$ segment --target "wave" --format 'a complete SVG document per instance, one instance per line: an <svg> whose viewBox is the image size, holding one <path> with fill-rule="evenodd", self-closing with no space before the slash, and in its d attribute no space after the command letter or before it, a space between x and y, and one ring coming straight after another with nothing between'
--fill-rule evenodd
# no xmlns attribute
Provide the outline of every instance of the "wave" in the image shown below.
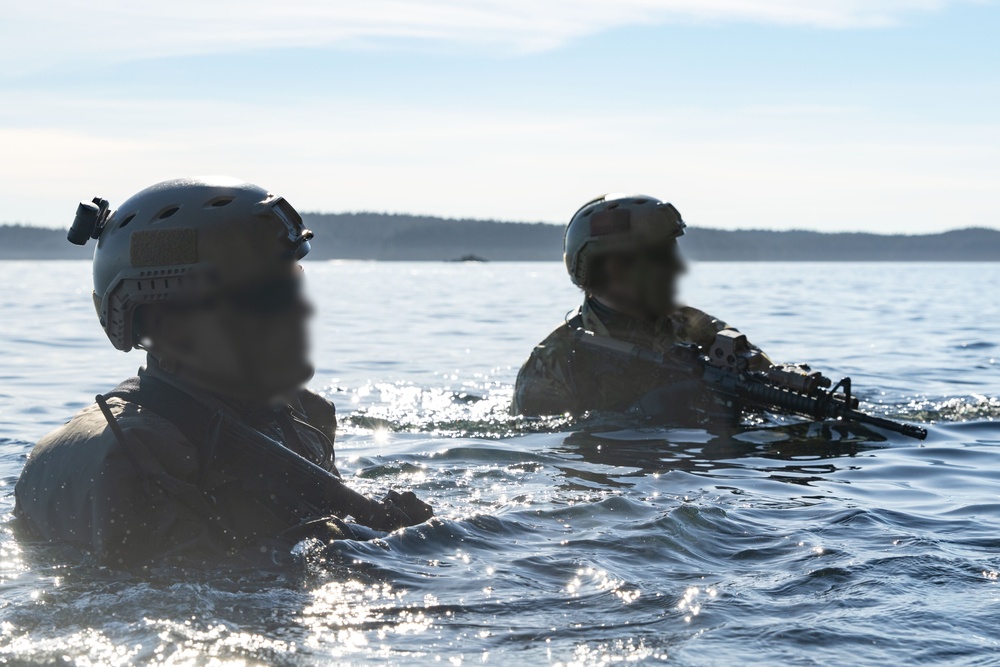
<svg viewBox="0 0 1000 667"><path fill-rule="evenodd" d="M346 433L422 433L438 437L492 439L504 439L528 434L585 432L652 428L649 422L625 415L595 414L579 418L568 416L533 418L511 415L509 410L513 387L491 383L480 387L467 386L458 390L421 387L411 383L371 383L355 391L338 390L331 397L340 406L348 405L354 408L341 421ZM1000 418L1000 398L980 395L911 398L903 396L880 402L862 402L861 409L872 414L896 420L919 423L991 421ZM783 433L797 439L822 437L827 440L841 441L852 438L847 431L858 434L856 438L884 441L884 437L876 431L853 425L847 430L840 422L826 422L817 429L808 426L811 422L804 418L761 412L745 412L737 430L720 429L717 425L701 424L721 436L729 437L746 432L774 432L773 438ZM668 425L660 425L655 430L660 433L671 430Z"/></svg>

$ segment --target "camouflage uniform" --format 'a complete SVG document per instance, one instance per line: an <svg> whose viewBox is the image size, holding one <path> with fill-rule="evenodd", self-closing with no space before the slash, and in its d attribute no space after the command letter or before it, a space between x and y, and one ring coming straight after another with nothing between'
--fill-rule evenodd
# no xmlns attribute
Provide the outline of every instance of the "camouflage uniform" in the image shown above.
<svg viewBox="0 0 1000 667"><path fill-rule="evenodd" d="M573 332L580 327L603 336L608 336L665 353L675 342L689 342L708 347L722 329L732 329L724 322L694 308L683 306L671 315L653 324L622 315L588 297L577 313L536 346L520 370L516 382L511 412L531 416L566 414L579 415L585 412L624 412L635 406L638 400L652 391L689 380L671 374L638 361L626 363L608 358L597 351L578 345ZM754 362L754 368L770 366L770 360L762 353Z"/></svg>
<svg viewBox="0 0 1000 667"><path fill-rule="evenodd" d="M175 425L152 410L113 396L107 400L129 447L121 446L97 404L84 408L72 420L37 442L16 485L16 516L30 533L45 540L72 544L93 554L99 562L115 565L184 557L201 561L246 548L260 553L262 543L288 529L247 491L241 479L228 479L212 468L204 469L204 443L190 441ZM332 402L303 389L292 403L272 409L240 410L226 404L227 411L238 416L241 421L336 475L333 459L336 416ZM172 385L213 410L224 403L159 369L151 356L147 369L140 370L140 379L149 375ZM146 465L129 454L137 449L150 455Z"/></svg>

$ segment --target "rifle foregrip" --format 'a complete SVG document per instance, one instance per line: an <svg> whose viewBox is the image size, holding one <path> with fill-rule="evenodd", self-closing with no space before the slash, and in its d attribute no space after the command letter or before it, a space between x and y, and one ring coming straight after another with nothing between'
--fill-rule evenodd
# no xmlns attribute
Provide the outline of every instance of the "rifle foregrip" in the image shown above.
<svg viewBox="0 0 1000 667"><path fill-rule="evenodd" d="M832 408L831 401L822 400L818 398L795 393L775 386L757 382L747 382L738 386L737 390L741 398L764 407L776 408L819 419L824 419L838 415Z"/></svg>

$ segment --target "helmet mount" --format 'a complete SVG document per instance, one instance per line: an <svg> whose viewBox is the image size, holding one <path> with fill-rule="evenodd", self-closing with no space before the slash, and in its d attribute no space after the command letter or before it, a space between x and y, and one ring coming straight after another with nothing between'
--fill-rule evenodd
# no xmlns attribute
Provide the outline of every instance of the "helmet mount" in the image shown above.
<svg viewBox="0 0 1000 667"><path fill-rule="evenodd" d="M75 218L70 229L67 234L67 240L76 245L84 245L91 239L98 239L105 226L110 213L110 206L108 201L97 196L90 202L79 202Z"/></svg>

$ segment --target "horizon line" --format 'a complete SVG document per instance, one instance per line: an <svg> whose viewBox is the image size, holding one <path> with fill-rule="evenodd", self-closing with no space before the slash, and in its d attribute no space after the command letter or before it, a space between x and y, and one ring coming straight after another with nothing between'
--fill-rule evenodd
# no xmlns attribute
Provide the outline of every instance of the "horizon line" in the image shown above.
<svg viewBox="0 0 1000 667"><path fill-rule="evenodd" d="M727 228L704 226L687 223L687 229L731 233L747 232L766 233L808 233L827 236L866 235L889 237L917 237L934 236L958 232L975 231L987 231L1000 233L1000 225L993 227L976 225L964 227L955 227L939 231L908 234L900 232L880 232L868 230L850 230L828 231L794 227L783 229L754 227L740 228ZM369 210L335 212L304 211L299 214L303 216L353 216L370 215L392 217L424 218L446 222L480 222L500 224L533 225L543 225L555 227L565 227L567 223L536 220L507 220L496 218L458 217L418 213L404 213ZM52 230L68 230L72 221L63 226L57 226L19 221L12 222L0 222L0 229L14 227Z"/></svg>

